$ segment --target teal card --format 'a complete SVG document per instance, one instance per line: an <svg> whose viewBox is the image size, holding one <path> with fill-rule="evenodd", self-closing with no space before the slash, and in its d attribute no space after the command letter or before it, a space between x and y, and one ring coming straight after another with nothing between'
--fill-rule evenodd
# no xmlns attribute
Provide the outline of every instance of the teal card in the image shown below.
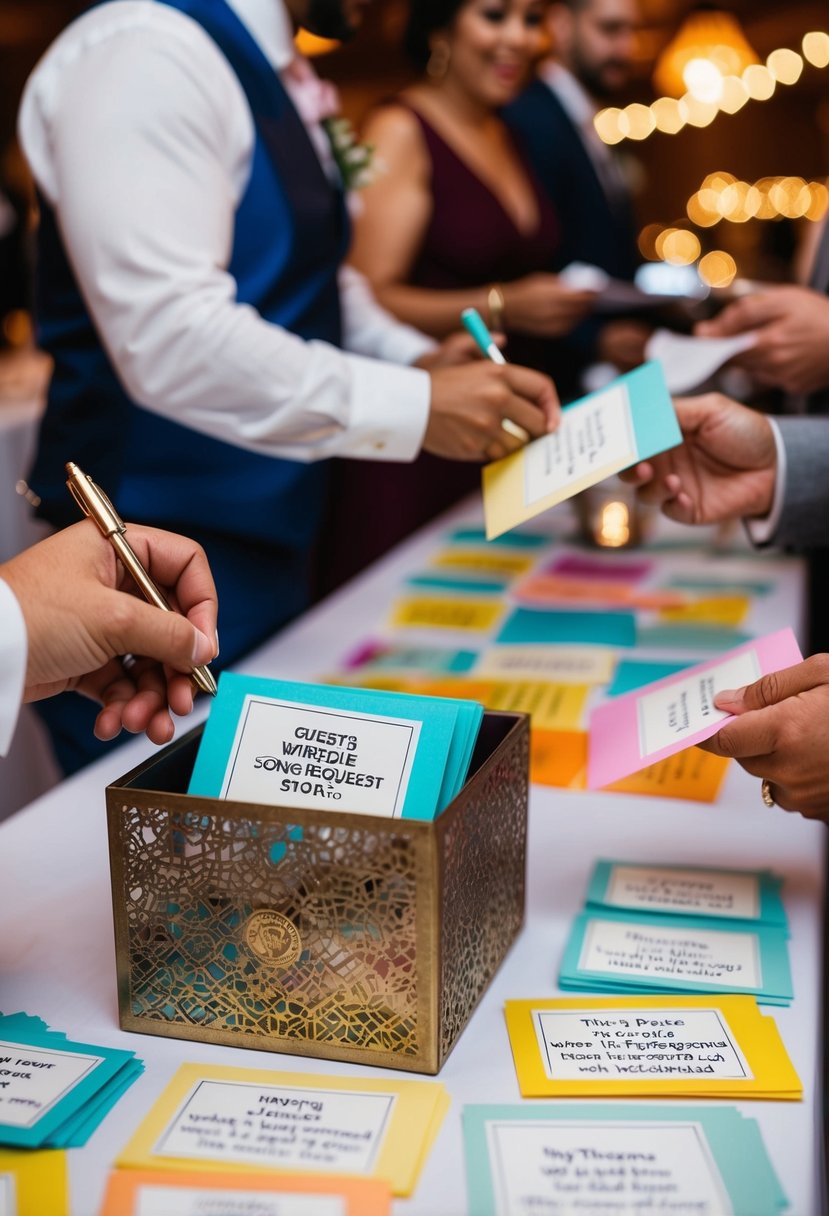
<svg viewBox="0 0 829 1216"><path fill-rule="evenodd" d="M530 1104L465 1106L462 1111L469 1212L477 1216L569 1216L578 1212L624 1216L629 1213L733 1213L739 1216L775 1216L789 1206L755 1120L743 1117L735 1107L638 1103L535 1103Z"/></svg>
<svg viewBox="0 0 829 1216"><path fill-rule="evenodd" d="M613 679L607 690L607 696L619 696L673 674L693 664L692 660L684 662L668 662L622 659L617 665Z"/></svg>
<svg viewBox="0 0 829 1216"><path fill-rule="evenodd" d="M636 622L633 613L608 611L562 611L519 608L508 617L496 639L499 644L533 644L576 643L622 647L633 647L636 643Z"/></svg>
<svg viewBox="0 0 829 1216"><path fill-rule="evenodd" d="M69 1041L64 1034L49 1031L41 1019L15 1014L0 1020L0 1144L20 1148L60 1147L84 1143L106 1113L144 1068L133 1052Z"/></svg>
<svg viewBox="0 0 829 1216"><path fill-rule="evenodd" d="M452 593L463 593L479 595L501 595L514 577L510 575L503 576L493 575L482 576L435 573L430 572L411 576L405 580L408 586Z"/></svg>
<svg viewBox="0 0 829 1216"><path fill-rule="evenodd" d="M681 444L682 436L660 363L654 360L646 363L620 378L627 386L638 460L643 460Z"/></svg>
<svg viewBox="0 0 829 1216"><path fill-rule="evenodd" d="M729 595L742 595L758 597L769 594L774 588L774 582L726 578L721 580L700 577L676 575L667 579L663 586L669 589L687 590L704 596Z"/></svg>
<svg viewBox="0 0 829 1216"><path fill-rule="evenodd" d="M466 673L472 670L480 656L476 651L425 646L408 646L404 644L379 641L365 643L350 655L344 667L350 671L361 671L408 670L445 673Z"/></svg>
<svg viewBox="0 0 829 1216"><path fill-rule="evenodd" d="M460 546L493 546L497 548L528 549L537 549L550 544L556 539L552 533L540 533L528 532L517 529L491 540L487 540L485 529L475 528L460 528L453 531L445 538L448 542Z"/></svg>
<svg viewBox="0 0 829 1216"><path fill-rule="evenodd" d="M785 1003L793 997L786 930L778 925L734 923L730 925L716 924L699 917L646 915L614 909L583 912L575 920L561 965L559 983L562 988L595 991L645 989L651 992L720 993L742 993L754 995L759 1002Z"/></svg>
<svg viewBox="0 0 829 1216"><path fill-rule="evenodd" d="M660 649L698 651L725 651L736 647L752 640L753 635L718 625L697 625L677 622L677 623L640 626L637 635L637 642L640 647Z"/></svg>
<svg viewBox="0 0 829 1216"><path fill-rule="evenodd" d="M483 710L472 702L383 691L272 680L223 673L203 735L189 787L189 794L271 805L352 812L394 818L433 819L463 785Z"/></svg>
<svg viewBox="0 0 829 1216"><path fill-rule="evenodd" d="M787 919L781 896L782 879L768 871L740 870L700 866L680 866L661 863L599 860L589 881L586 903L592 908L607 908L666 916L691 916L705 920L733 923L761 922L786 928Z"/></svg>

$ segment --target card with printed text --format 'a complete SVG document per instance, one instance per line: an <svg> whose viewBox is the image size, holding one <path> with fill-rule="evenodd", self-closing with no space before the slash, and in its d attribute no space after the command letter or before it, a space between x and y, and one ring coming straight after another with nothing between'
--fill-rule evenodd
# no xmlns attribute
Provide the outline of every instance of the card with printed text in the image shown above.
<svg viewBox="0 0 829 1216"><path fill-rule="evenodd" d="M710 738L730 716L714 707L714 697L720 691L735 689L754 682L762 676L802 661L802 656L792 630L786 629L742 645L723 657L707 661L605 702L591 712L589 732L588 788L600 788L686 748Z"/></svg>
<svg viewBox="0 0 829 1216"><path fill-rule="evenodd" d="M611 908L668 915L691 916L721 920L759 921L785 927L787 919L780 895L782 880L767 871L736 870L600 860L596 864L588 886L587 903L591 908Z"/></svg>
<svg viewBox="0 0 829 1216"><path fill-rule="evenodd" d="M219 1066L183 1064L118 1159L117 1166L155 1170L272 1171L300 1174L352 1175L386 1180L395 1195L410 1194L449 1105L449 1096L441 1083L300 1074Z"/></svg>

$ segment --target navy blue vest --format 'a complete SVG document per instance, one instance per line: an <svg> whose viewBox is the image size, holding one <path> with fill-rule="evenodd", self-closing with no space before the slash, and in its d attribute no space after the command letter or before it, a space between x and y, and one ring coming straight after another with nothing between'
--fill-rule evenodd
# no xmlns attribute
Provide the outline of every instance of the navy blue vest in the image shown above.
<svg viewBox="0 0 829 1216"><path fill-rule="evenodd" d="M38 336L43 347L54 357L55 368L30 485L42 499L40 514L61 526L78 519L65 487L64 462L72 459L102 484L124 517L205 537L250 541L273 551L277 565L270 573L278 584L280 560L294 580L299 555L306 558L321 522L328 472L326 462L310 465L264 457L216 441L138 407L125 392L101 343L77 285L53 214L47 205L42 212L37 283ZM197 21L214 40L236 74L248 99L255 122L255 144L249 183L237 211L229 272L236 281L238 302L253 306L264 319L303 337L340 344L341 326L337 273L348 246L349 228L342 192L330 184L307 133L279 79L252 36L223 0L162 0ZM205 348L204 360L208 367L213 352ZM220 597L237 589L219 587ZM296 587L289 599L297 605Z"/></svg>

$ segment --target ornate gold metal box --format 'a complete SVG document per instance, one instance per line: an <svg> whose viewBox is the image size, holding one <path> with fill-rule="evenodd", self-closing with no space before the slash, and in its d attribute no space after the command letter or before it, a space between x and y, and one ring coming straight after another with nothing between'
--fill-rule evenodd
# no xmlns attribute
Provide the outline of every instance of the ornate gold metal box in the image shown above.
<svg viewBox="0 0 829 1216"><path fill-rule="evenodd" d="M107 788L107 798L121 1026L126 1030L432 1073L438 1072L524 921L529 732L526 716L486 712L466 787L434 822L391 820L366 815L310 811L193 797L185 794L202 729L198 728Z"/></svg>

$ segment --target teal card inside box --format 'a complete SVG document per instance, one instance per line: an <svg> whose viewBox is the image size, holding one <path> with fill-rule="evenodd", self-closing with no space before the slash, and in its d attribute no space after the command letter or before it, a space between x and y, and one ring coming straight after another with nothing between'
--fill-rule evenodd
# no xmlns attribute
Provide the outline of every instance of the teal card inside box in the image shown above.
<svg viewBox="0 0 829 1216"><path fill-rule="evenodd" d="M219 800L186 794L202 728L196 729L106 789L121 1026L127 1030L433 1073L439 1070L524 921L530 726L525 715L485 712L466 786L435 821L419 821Z"/></svg>

